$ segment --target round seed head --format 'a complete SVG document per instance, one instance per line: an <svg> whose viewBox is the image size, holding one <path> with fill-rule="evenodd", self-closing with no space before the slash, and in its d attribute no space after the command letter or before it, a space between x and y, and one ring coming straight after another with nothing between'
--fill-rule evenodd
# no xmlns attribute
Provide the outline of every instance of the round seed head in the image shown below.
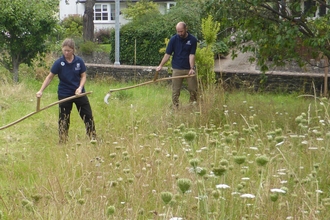
<svg viewBox="0 0 330 220"><path fill-rule="evenodd" d="M161 198L164 203L167 204L170 202L171 202L172 198L173 198L173 194L170 192L161 192Z"/></svg>
<svg viewBox="0 0 330 220"><path fill-rule="evenodd" d="M190 188L192 183L190 179L180 178L182 179L178 179L177 181L177 184L180 190L183 194L187 192Z"/></svg>

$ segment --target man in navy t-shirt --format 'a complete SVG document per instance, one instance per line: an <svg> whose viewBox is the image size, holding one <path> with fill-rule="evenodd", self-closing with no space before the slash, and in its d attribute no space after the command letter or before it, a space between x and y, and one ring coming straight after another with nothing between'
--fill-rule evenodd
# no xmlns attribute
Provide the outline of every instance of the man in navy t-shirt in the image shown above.
<svg viewBox="0 0 330 220"><path fill-rule="evenodd" d="M37 97L41 97L44 89L50 84L55 75L58 75L59 80L58 91L58 99L60 100L72 96L80 94L85 92L84 85L86 81L86 67L84 61L78 56L74 55L75 45L73 40L68 38L63 41L62 46L62 50L63 56L56 60L53 65L48 75L44 81L40 89L36 94ZM68 132L70 124L70 116L73 104L75 104L79 113L85 124L86 130L87 135L94 141L96 137L95 126L91 108L89 101L87 96L82 96L59 104L59 131L60 143L66 143L68 136Z"/></svg>
<svg viewBox="0 0 330 220"><path fill-rule="evenodd" d="M190 95L190 102L192 103L197 101L197 88L198 88L196 75L195 74L195 56L197 45L197 39L187 31L187 25L183 22L179 22L176 26L176 30L177 34L171 37L166 49L166 52L160 64L156 69L158 72L169 59L171 55L173 55L172 60L173 77L178 76L191 75L195 75L194 77L187 78L188 88ZM172 101L174 108L179 108L179 99L183 78L178 79L172 79Z"/></svg>

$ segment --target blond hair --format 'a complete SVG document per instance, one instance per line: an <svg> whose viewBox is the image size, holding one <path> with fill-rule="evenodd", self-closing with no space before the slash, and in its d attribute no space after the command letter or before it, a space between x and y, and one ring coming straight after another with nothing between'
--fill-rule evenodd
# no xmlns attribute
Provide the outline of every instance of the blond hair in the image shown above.
<svg viewBox="0 0 330 220"><path fill-rule="evenodd" d="M62 47L67 46L74 50L75 50L75 44L74 40L70 38L66 38L62 43Z"/></svg>

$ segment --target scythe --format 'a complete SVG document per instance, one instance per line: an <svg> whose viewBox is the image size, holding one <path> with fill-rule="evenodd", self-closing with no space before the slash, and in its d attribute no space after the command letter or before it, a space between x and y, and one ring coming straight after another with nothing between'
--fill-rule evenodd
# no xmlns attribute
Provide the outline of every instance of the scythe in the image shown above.
<svg viewBox="0 0 330 220"><path fill-rule="evenodd" d="M29 114L11 123L4 126L0 127L0 130L2 130L14 125L36 114L53 106L67 101L70 100L78 98L92 93L93 92L85 92L80 94L68 97L69 98L62 99L53 103L49 104L49 105L42 108L40 108L40 98L37 98L37 104L36 111Z"/></svg>
<svg viewBox="0 0 330 220"><path fill-rule="evenodd" d="M152 80L135 85L121 88L115 89L110 89L110 91L106 94L104 98L104 102L107 104L109 104L108 100L110 97L112 92L120 91L125 90L126 90L149 84L158 82L168 80L183 78L188 78L196 76L197 75L188 75L182 76L170 77L157 79L158 77L158 72L156 72L156 73L153 80Z"/></svg>

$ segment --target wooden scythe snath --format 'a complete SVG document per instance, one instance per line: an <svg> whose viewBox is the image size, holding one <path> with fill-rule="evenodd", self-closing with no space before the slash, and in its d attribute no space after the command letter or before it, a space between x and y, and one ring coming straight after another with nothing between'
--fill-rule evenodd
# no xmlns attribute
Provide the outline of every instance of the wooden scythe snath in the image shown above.
<svg viewBox="0 0 330 220"><path fill-rule="evenodd" d="M86 92L78 95L76 95L63 99L60 100L50 104L49 105L42 108L40 108L40 98L37 98L37 104L36 111L29 114L11 123L4 126L0 127L0 130L2 130L12 126L36 114L53 106L67 101L81 97L93 93L91 92Z"/></svg>
<svg viewBox="0 0 330 220"><path fill-rule="evenodd" d="M113 92L119 91L126 90L149 84L158 82L168 80L183 78L188 78L196 76L195 74L193 75L189 75L179 76L163 78L157 79L158 75L158 72L156 72L156 73L153 80L152 80L135 85L121 88L116 89L112 89L108 92L104 98L104 102L107 104L109 104L108 100L111 95L112 91Z"/></svg>
<svg viewBox="0 0 330 220"><path fill-rule="evenodd" d="M328 77L329 65L329 61L327 56L324 56L324 62L325 60L324 65L325 65L324 72L324 96L327 97L328 97Z"/></svg>

